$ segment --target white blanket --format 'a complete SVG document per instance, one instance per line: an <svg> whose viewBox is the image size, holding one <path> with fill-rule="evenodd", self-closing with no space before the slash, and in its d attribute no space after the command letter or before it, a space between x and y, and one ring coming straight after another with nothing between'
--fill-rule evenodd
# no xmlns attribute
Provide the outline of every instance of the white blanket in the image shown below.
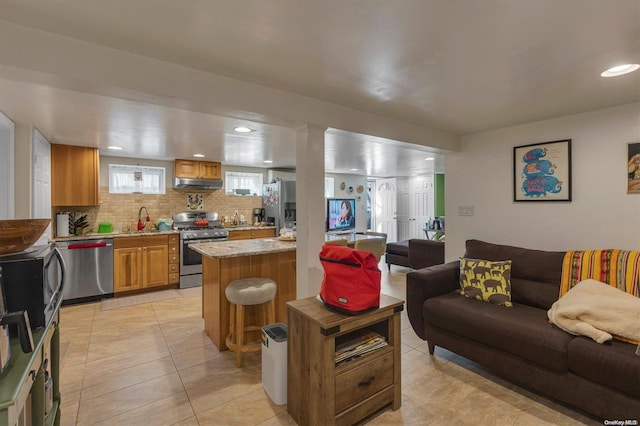
<svg viewBox="0 0 640 426"><path fill-rule="evenodd" d="M548 313L548 317L551 322L565 331L575 335L586 335L600 344L612 339L612 334L640 342L640 298L631 295L609 285L592 279L588 279L580 282L554 303Z"/></svg>

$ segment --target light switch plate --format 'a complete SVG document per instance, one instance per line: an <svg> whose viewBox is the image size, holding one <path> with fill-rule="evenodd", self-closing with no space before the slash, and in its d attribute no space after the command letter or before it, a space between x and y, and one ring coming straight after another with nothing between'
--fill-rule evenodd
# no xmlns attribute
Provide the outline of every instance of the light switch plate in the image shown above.
<svg viewBox="0 0 640 426"><path fill-rule="evenodd" d="M474 214L474 205L460 205L462 206L458 206L458 216L473 216Z"/></svg>

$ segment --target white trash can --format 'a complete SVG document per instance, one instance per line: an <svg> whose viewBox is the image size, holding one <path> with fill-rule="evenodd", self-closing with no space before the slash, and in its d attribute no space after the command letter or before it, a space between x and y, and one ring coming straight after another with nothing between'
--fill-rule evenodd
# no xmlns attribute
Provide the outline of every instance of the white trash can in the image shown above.
<svg viewBox="0 0 640 426"><path fill-rule="evenodd" d="M288 332L287 325L283 323L275 323L262 327L262 385L270 399L277 405L282 405L287 403L287 334Z"/></svg>

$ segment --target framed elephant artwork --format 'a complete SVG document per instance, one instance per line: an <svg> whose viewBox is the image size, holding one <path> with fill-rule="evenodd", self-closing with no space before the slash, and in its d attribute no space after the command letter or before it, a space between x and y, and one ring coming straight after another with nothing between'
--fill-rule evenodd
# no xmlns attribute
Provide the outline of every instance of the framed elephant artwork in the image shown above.
<svg viewBox="0 0 640 426"><path fill-rule="evenodd" d="M515 202L571 201L571 139L560 140L513 147L513 198Z"/></svg>
<svg viewBox="0 0 640 426"><path fill-rule="evenodd" d="M628 182L627 193L636 193L640 194L640 143L628 143L628 153L627 157L628 169L627 168L628 174Z"/></svg>

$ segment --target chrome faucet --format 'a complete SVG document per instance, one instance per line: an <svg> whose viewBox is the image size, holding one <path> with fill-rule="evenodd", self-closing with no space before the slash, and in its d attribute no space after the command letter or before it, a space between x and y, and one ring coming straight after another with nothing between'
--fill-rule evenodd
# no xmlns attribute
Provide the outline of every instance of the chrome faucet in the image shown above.
<svg viewBox="0 0 640 426"><path fill-rule="evenodd" d="M139 210L137 227L138 231L142 231L150 220L149 212L147 208L143 205ZM145 220L143 222L142 217L142 211L145 210L146 214Z"/></svg>

